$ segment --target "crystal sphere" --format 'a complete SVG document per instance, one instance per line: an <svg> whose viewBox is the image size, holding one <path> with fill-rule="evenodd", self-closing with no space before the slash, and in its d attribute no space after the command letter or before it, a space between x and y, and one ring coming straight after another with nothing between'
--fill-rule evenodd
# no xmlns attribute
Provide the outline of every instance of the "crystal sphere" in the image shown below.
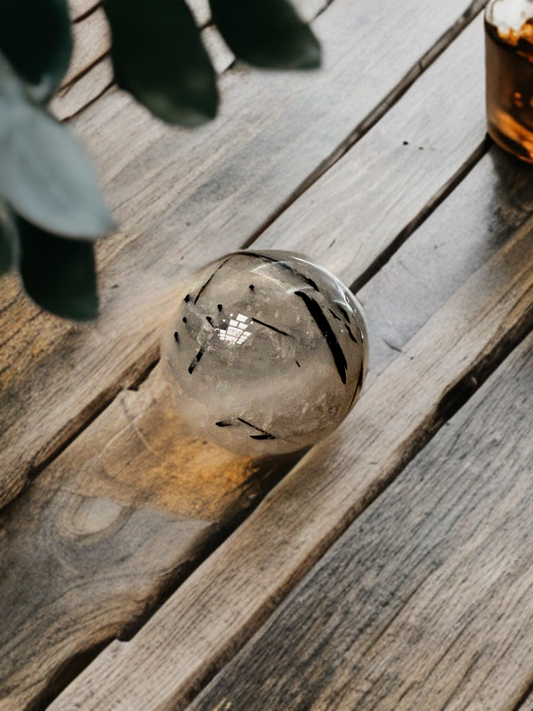
<svg viewBox="0 0 533 711"><path fill-rule="evenodd" d="M331 273L300 255L281 251L240 251L225 256L211 263L190 277L177 295L178 307L163 337L162 352L179 414L196 434L238 454L255 457L296 451L319 441L333 431L347 415L359 397L367 369L368 354L367 335L360 305L351 292Z"/></svg>

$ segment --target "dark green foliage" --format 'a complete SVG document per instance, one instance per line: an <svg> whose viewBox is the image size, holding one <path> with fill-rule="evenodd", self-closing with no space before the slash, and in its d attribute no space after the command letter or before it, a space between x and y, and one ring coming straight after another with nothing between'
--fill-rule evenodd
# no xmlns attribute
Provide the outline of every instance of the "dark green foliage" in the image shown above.
<svg viewBox="0 0 533 711"><path fill-rule="evenodd" d="M15 212L46 230L61 235L87 238L99 236L109 231L114 225L111 215L100 194L92 167L84 155L78 143L71 135L68 129L51 116L44 107L32 101L21 82L0 54L0 198L5 200Z"/></svg>
<svg viewBox="0 0 533 711"><path fill-rule="evenodd" d="M11 242L6 235L3 230L0 224L0 276L8 272L11 268L13 263L12 246Z"/></svg>
<svg viewBox="0 0 533 711"><path fill-rule="evenodd" d="M19 217L18 225L21 248L20 270L25 289L32 299L41 307L59 316L81 321L92 319L98 315L98 304L94 252L93 244L86 241L61 238L43 231Z"/></svg>
<svg viewBox="0 0 533 711"><path fill-rule="evenodd" d="M62 317L78 320L94 319L98 313L94 251L90 241L110 231L115 225L100 195L93 170L71 133L49 113L45 105L67 72L72 50L72 36L66 0L0 0L0 275L18 266L26 291L39 306ZM164 122L191 127L200 125L216 117L218 102L216 75L191 12L184 0L103 0L112 33L111 54L117 83ZM249 63L268 68L305 69L320 66L320 47L314 35L286 0L210 0L214 20L235 56Z"/></svg>
<svg viewBox="0 0 533 711"><path fill-rule="evenodd" d="M0 202L0 276L9 271L15 266L17 254L17 250L16 246L17 240L17 234L5 207Z"/></svg>
<svg viewBox="0 0 533 711"><path fill-rule="evenodd" d="M98 310L93 248L91 244L57 236L94 238L110 230L114 222L98 191L93 169L69 131L31 97L26 85L0 52L0 274L18 263L27 292L40 306L59 315L78 320L94 319ZM11 214L19 215L12 221Z"/></svg>
<svg viewBox="0 0 533 711"><path fill-rule="evenodd" d="M155 115L168 123L193 127L215 118L218 102L215 72L203 45L191 11L182 0L106 0L104 7L110 23L112 34L112 57L115 75L118 84L129 92Z"/></svg>
<svg viewBox="0 0 533 711"><path fill-rule="evenodd" d="M265 68L286 69L306 69L319 67L321 59L320 45L308 25L300 19L291 5L285 0L210 0L211 11L217 27L235 56L252 65Z"/></svg>
<svg viewBox="0 0 533 711"><path fill-rule="evenodd" d="M39 85L38 98L43 99L50 97L59 84L67 70L72 52L72 39L70 22L66 0L0 0L0 49L21 77L31 85Z"/></svg>

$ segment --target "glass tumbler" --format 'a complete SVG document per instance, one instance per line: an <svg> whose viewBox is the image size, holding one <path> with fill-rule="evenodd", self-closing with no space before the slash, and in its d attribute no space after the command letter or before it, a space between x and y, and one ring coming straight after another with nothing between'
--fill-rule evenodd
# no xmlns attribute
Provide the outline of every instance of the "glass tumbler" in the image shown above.
<svg viewBox="0 0 533 711"><path fill-rule="evenodd" d="M533 163L533 0L491 0L488 4L485 13L486 73L486 104L489 135L504 149L525 161Z"/></svg>

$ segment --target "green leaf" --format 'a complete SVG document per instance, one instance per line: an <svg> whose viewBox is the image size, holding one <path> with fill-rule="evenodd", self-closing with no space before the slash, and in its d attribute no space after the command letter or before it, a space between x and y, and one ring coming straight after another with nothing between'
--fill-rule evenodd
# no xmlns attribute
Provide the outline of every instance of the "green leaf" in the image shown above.
<svg viewBox="0 0 533 711"><path fill-rule="evenodd" d="M320 45L308 25L301 20L291 5L285 0L209 0L213 18L225 41L236 57L252 65L265 68L280 69L304 69L319 68L321 61Z"/></svg>
<svg viewBox="0 0 533 711"><path fill-rule="evenodd" d="M112 47L111 52L116 80L119 86L128 91L157 117L168 123L192 127L205 123L215 117L218 103L215 72L203 45L191 11L182 0L106 0L104 7L112 30Z"/></svg>
<svg viewBox="0 0 533 711"><path fill-rule="evenodd" d="M18 254L18 242L16 230L8 210L4 204L0 200L0 276L11 270L16 265Z"/></svg>
<svg viewBox="0 0 533 711"><path fill-rule="evenodd" d="M30 297L42 308L59 316L79 321L94 319L98 316L94 247L92 243L79 240L71 240L48 233L31 224L22 218L18 218L18 224L21 248L20 270L25 289Z"/></svg>
<svg viewBox="0 0 533 711"><path fill-rule="evenodd" d="M31 94L41 101L49 98L60 83L67 70L71 57L73 44L67 3L63 0L0 0L0 49L21 77L34 87L35 92Z"/></svg>
<svg viewBox="0 0 533 711"><path fill-rule="evenodd" d="M110 231L114 226L113 219L99 192L93 170L77 142L65 127L57 121L41 106L34 103L28 95L23 84L14 73L4 58L0 54L0 196L20 215L47 231L61 235L86 239L100 236Z"/></svg>

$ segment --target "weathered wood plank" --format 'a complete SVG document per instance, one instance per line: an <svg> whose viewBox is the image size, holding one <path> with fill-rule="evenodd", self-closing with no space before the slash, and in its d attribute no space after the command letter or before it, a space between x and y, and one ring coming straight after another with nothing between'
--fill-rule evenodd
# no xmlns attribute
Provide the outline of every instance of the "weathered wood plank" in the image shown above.
<svg viewBox="0 0 533 711"><path fill-rule="evenodd" d="M316 20L316 30L329 48L325 71L313 76L261 75L238 68L224 75L225 102L216 130L187 134L164 127L118 92L107 93L75 122L99 168L122 228L120 233L102 243L98 253L103 312L97 326L65 324L27 304L11 285L5 293L0 310L0 332L9 334L0 357L1 401L0 447L4 453L1 474L3 503L13 497L23 485L29 472L47 461L118 391L135 381L157 355L157 332L169 313L169 295L184 263L195 265L205 258L206 249L211 255L239 247L288 201L299 186L401 80L406 71L435 43L465 5L464 0L431 6L419 0L403 6L400 15L391 0L355 8L346 0L337 0ZM357 66L376 51L385 34L393 41L385 58L358 77ZM394 30L417 12L427 31L408 36ZM369 26L379 27L379 33L369 32ZM465 159L461 151L457 156L459 164ZM149 239L150 249L142 249Z"/></svg>
<svg viewBox="0 0 533 711"><path fill-rule="evenodd" d="M106 704L109 708L150 711L182 708L191 694L238 648L355 517L394 477L454 408L458 407L494 363L533 326L533 227L532 218L483 266L470 277L409 342L362 399L338 432L312 450L258 507L248 520L187 579L167 603L151 618L129 643L113 642L49 708L54 711L78 708L90 711ZM456 233L456 243L469 238L468 203L457 209L466 196L458 189L424 225L437 238ZM473 183L475 170L463 184ZM431 280L425 288L431 291Z"/></svg>
<svg viewBox="0 0 533 711"><path fill-rule="evenodd" d="M2 516L0 546L0 650L0 709L12 711L32 707L37 700L52 694L63 668L88 651L119 635L148 609L171 581L175 584L216 533L214 526L231 505L242 514L260 490L262 481L247 482L254 468L251 462L180 434L180 427L162 378L156 369L140 391L123 392L100 418L93 423ZM286 457L287 467L296 460Z"/></svg>
<svg viewBox="0 0 533 711"><path fill-rule="evenodd" d="M446 57L418 80L409 92L411 104L407 111L392 110L297 201L290 206L260 238L256 244L267 248L302 249L302 234L306 237L307 252L322 263L326 262L335 273L355 267L360 270L372 269L373 262L404 237L398 225L404 226L407 232L418 223L420 213L428 212L441 198L456 179L456 171L465 165L457 161L457 154L464 155L464 146L482 142L484 134L484 73L482 37L482 18L478 17L446 51ZM438 126L438 115L454 118ZM442 164L438 174L434 169L436 160ZM367 175L374 175L369 188ZM329 214L333 205L335 210L334 218Z"/></svg>
<svg viewBox="0 0 533 711"><path fill-rule="evenodd" d="M487 711L513 711L533 681L533 529L530 522L533 500L531 423L533 419L533 337L529 337L410 465L393 485L354 523L264 627L191 706L189 711L279 709L389 711L476 709Z"/></svg>
<svg viewBox="0 0 533 711"><path fill-rule="evenodd" d="M209 4L208 0L190 0L188 4L195 18L197 23L200 27L204 27L211 19Z"/></svg>
<svg viewBox="0 0 533 711"><path fill-rule="evenodd" d="M95 494L84 496L60 489L44 491L38 487L27 496L15 524L3 526L1 543L3 562L0 586L8 617L2 620L0 671L1 678L9 680L10 687L4 687L0 705L1 711L28 708L58 670L57 659L74 660L78 651L71 639L76 636L75 626L65 625L65 615L78 610L78 623L84 627L88 649L95 646L114 628L116 634L123 630L125 615L133 619L143 612L155 590L164 588L170 572L174 574L187 563L190 556L190 541L194 542L196 550L210 528L205 521L174 517L149 507L140 507ZM44 526L40 513L44 508L50 516L49 527ZM123 543L120 547L108 547L110 535ZM103 605L106 609L105 622L100 614ZM32 515L24 518L24 511ZM17 632L8 636L8 630Z"/></svg>
<svg viewBox="0 0 533 711"><path fill-rule="evenodd" d="M482 20L479 16L394 107L345 155L276 219L254 243L254 248L291 249L308 254L357 288L375 266L387 258L392 246L397 247L458 181L480 156L485 133L483 75ZM531 208L527 174L509 173L509 162L497 152L483 170L489 173L479 181L476 196L470 196L472 210L477 212L480 221L471 220L471 239L462 246L444 239L436 243L427 240L424 230L401 251L409 265L416 264L417 257L434 276L434 290L416 305L405 290L401 292L406 301L400 302L393 292L400 286L395 276L403 271L402 279L415 281L418 288L426 281L426 274L414 268L408 275L397 260L385 271L392 276L373 281L358 295L368 310L373 302L386 304L387 312L369 318L370 329L380 324L384 332L373 334L373 373L378 361L409 340L393 331L403 328L410 338L423 323L422 313L432 314L452 293L475 265L480 266L496 245L486 241L487 217L495 188L487 188L492 181L490 162L496 161L496 170L505 173L520 193L519 210L507 212L510 219L504 235L517 228ZM407 318L417 319L415 329L408 330ZM378 297L384 288L390 293L387 301ZM449 270L449 281L438 278ZM465 259L465 249L470 251L470 259Z"/></svg>

